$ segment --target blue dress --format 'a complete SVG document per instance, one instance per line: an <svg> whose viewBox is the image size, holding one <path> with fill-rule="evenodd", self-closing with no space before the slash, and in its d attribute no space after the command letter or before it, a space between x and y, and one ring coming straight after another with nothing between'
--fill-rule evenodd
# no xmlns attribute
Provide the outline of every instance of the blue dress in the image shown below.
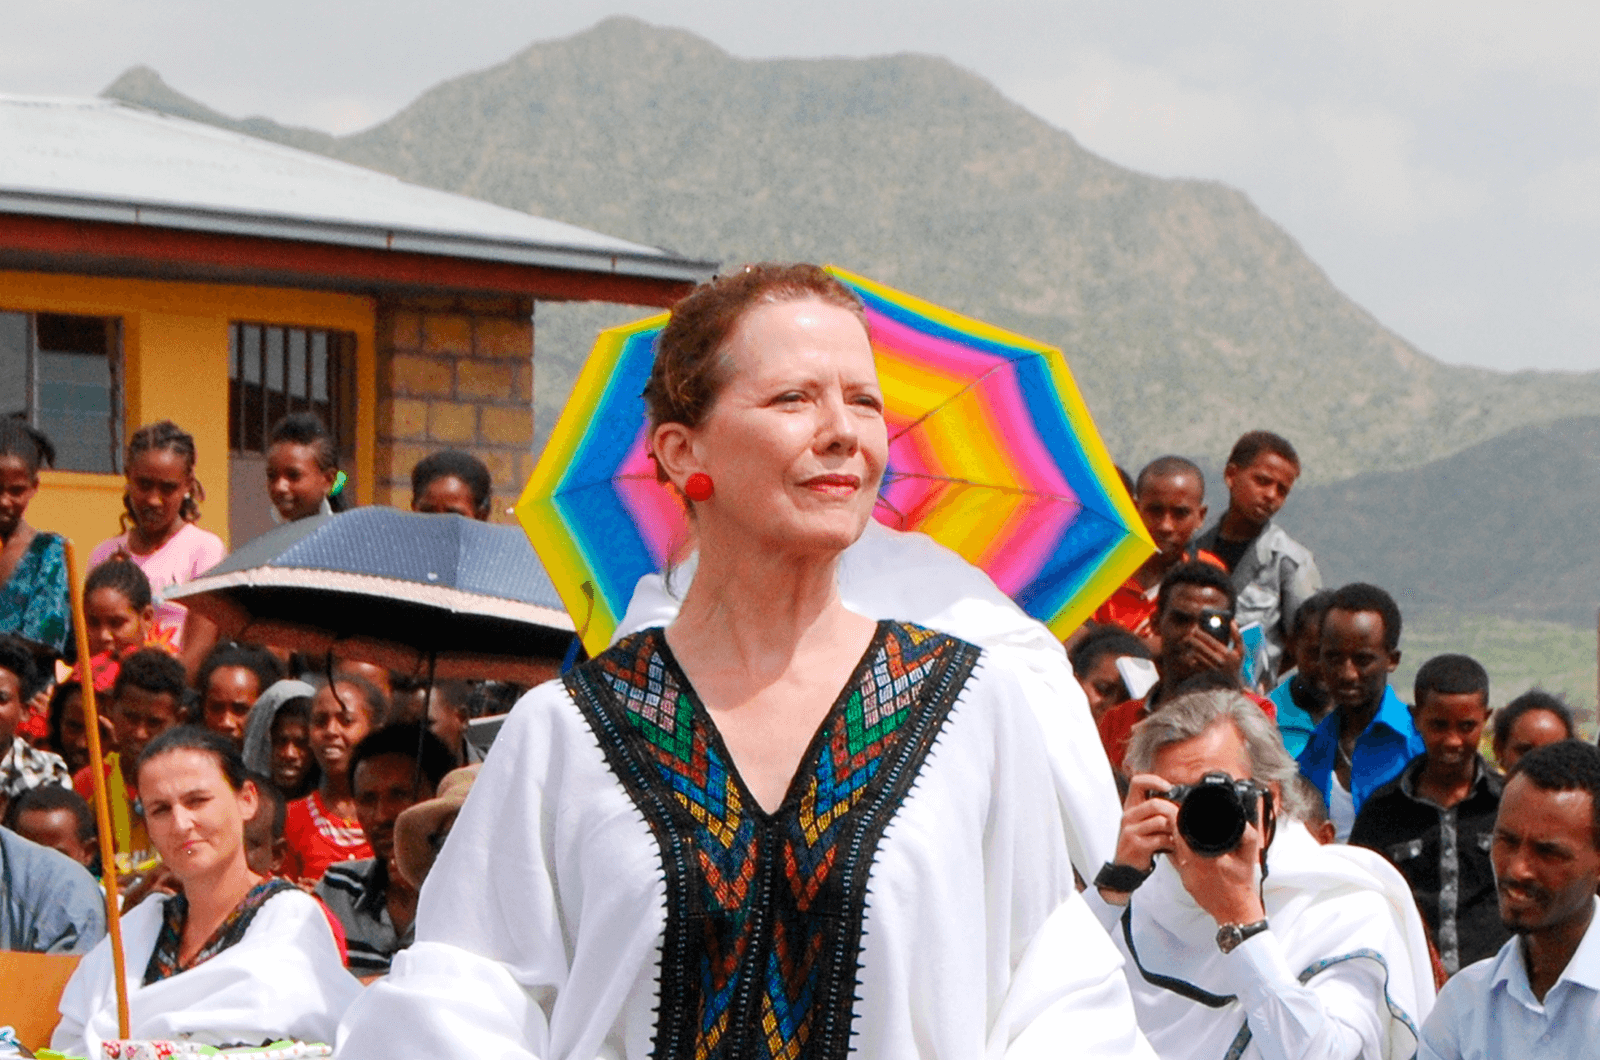
<svg viewBox="0 0 1600 1060"><path fill-rule="evenodd" d="M70 601L63 537L53 533L39 530L7 582L0 589L0 633L12 633L48 648L59 656L65 655L72 636Z"/></svg>

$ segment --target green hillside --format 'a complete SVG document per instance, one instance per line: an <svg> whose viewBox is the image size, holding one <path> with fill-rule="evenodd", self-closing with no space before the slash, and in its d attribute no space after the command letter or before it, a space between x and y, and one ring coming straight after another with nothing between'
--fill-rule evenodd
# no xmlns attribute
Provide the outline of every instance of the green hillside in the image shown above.
<svg viewBox="0 0 1600 1060"><path fill-rule="evenodd" d="M1305 451L1308 481L1334 481L1360 472L1413 467L1518 427L1600 408L1600 375L1507 374L1443 365L1413 348L1343 296L1292 240L1237 191L1214 183L1158 179L1116 167L1001 95L992 85L942 59L907 54L862 60L741 60L692 35L627 19L611 19L568 39L536 43L498 66L445 82L372 130L337 138L260 119L233 121L177 94L146 68L129 71L107 94L331 154L424 183L703 257L728 261L793 257L834 262L1063 347L1114 453L1135 464L1163 450L1223 454L1238 432L1263 425L1290 434ZM540 306L540 408L544 427L593 336L588 324L610 312L570 314Z"/></svg>

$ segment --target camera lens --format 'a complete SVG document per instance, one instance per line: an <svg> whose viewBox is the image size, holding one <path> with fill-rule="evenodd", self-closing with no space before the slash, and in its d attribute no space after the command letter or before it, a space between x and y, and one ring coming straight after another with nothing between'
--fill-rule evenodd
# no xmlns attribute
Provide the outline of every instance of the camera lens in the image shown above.
<svg viewBox="0 0 1600 1060"><path fill-rule="evenodd" d="M1245 810L1231 784L1201 784L1190 791L1184 799L1177 815L1177 827L1184 839L1195 852L1207 857L1217 857L1236 849L1243 837L1247 822Z"/></svg>

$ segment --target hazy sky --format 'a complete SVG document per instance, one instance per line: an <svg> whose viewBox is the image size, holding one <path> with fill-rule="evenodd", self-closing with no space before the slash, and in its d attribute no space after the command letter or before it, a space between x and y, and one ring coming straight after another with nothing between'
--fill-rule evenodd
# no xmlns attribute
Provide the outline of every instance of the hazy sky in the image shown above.
<svg viewBox="0 0 1600 1060"><path fill-rule="evenodd" d="M438 81L500 62L533 41L568 35L619 12L697 32L737 55L749 57L933 53L953 58L1112 161L1155 174L1216 179L1240 188L1299 241L1342 289L1398 333L1441 360L1506 368L1600 369L1600 4L1592 0L1321 0L1163 0L1087 3L1076 0L813 0L797 6L718 0L684 3L620 0L6 0L0 43L0 93L92 95L135 62L154 66L173 87L219 110L346 132L380 121Z"/></svg>

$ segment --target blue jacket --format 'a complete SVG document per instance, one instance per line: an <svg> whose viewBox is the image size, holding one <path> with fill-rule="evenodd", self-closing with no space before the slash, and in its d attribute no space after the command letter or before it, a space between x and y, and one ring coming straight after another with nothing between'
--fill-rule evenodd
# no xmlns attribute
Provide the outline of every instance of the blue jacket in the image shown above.
<svg viewBox="0 0 1600 1060"><path fill-rule="evenodd" d="M1359 813L1366 798L1385 784L1399 776L1409 762L1425 750L1408 708L1390 687L1386 687L1383 699L1374 718L1357 738L1352 758L1351 785L1355 811ZM1316 726L1298 760L1302 774L1321 791L1325 800L1329 800L1338 750L1341 715L1336 708Z"/></svg>

